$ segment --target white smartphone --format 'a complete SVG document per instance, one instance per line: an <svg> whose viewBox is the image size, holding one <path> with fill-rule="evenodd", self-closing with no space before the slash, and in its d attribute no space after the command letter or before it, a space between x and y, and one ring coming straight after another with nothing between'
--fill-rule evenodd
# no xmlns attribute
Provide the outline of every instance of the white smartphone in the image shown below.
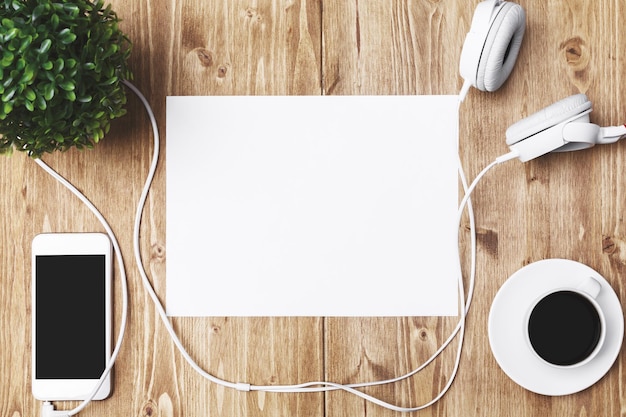
<svg viewBox="0 0 626 417"><path fill-rule="evenodd" d="M32 392L37 399L50 401L79 400L87 398L95 388L110 359L111 351L111 300L112 252L110 240L106 234L96 233L47 233L38 235L32 241ZM109 375L93 399L105 399L111 392L111 383Z"/></svg>

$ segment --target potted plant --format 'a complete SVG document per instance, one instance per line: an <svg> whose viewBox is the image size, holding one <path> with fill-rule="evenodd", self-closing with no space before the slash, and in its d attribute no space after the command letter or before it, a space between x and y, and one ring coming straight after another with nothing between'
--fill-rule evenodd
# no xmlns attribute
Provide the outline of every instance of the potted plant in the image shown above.
<svg viewBox="0 0 626 417"><path fill-rule="evenodd" d="M0 153L10 153L15 149L26 152L31 157L38 158L44 153L73 148L92 148L109 130L111 120L125 114L126 95L121 81L132 77L127 65L131 43L118 27L119 18L109 5L105 7L103 0L0 0L0 49Z"/></svg>

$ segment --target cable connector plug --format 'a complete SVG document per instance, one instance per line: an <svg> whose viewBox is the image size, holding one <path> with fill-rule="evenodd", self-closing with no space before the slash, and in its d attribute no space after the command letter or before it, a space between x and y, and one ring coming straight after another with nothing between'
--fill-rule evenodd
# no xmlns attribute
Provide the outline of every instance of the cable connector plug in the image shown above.
<svg viewBox="0 0 626 417"><path fill-rule="evenodd" d="M241 383L241 382L235 384L235 389L242 392L247 392L251 391L251 384L247 383Z"/></svg>
<svg viewBox="0 0 626 417"><path fill-rule="evenodd" d="M54 406L51 402L47 401L42 404L41 411L41 417L70 417L69 411L55 410Z"/></svg>
<svg viewBox="0 0 626 417"><path fill-rule="evenodd" d="M519 158L519 153L515 150L510 150L512 151L508 153L500 156L495 159L496 164L500 164L515 158Z"/></svg>

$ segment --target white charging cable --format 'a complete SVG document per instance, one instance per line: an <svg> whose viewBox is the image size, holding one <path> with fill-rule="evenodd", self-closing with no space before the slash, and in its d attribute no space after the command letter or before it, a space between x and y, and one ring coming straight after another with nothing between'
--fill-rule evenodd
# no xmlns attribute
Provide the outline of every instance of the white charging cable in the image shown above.
<svg viewBox="0 0 626 417"><path fill-rule="evenodd" d="M435 352L417 368L403 375L387 380L349 384L342 384L326 381L315 381L292 385L257 386L248 383L230 382L216 377L202 369L189 354L178 337L148 277L143 264L140 247L140 226L146 201L157 167L160 149L160 141L157 123L150 105L141 92L131 83L124 81L125 85L137 95L147 111L153 130L154 149L150 166L137 206L134 224L133 237L134 254L144 287L152 300L161 319L173 342L183 357L193 369L203 377L216 384L241 391L258 391L282 393L322 392L336 390L343 390L378 405L395 411L404 412L418 411L433 405L443 397L451 386L459 369L465 330L466 317L470 307L475 283L476 257L476 238L474 217L470 199L470 195L482 177L494 166L516 156L508 154L497 159L489 165L468 185L459 159L459 173L464 190L464 196L458 208L457 224L460 225L464 209L468 209L470 228L471 259L469 285L466 296L463 280L460 251L457 243L456 248L459 261L458 266L458 283L460 311L460 317L456 326L449 336ZM395 405L360 391L359 388L390 384L412 377L434 361L450 344L458 335L459 339L453 370L447 382L440 392L430 401L422 405L414 407L406 407ZM82 410L92 399L113 366L119 352L126 325L127 295L126 277L120 250L114 235L104 218L90 201L70 183L37 158L36 162L83 201L98 218L104 226L112 241L122 276L124 300L122 322L115 349L98 385L87 400L71 411L59 411L54 409L51 403L46 402L42 408L44 417L53 416L72 416Z"/></svg>
<svg viewBox="0 0 626 417"><path fill-rule="evenodd" d="M430 406L442 398L451 386L458 370L461 356L466 317L470 306L474 287L476 263L476 242L474 218L470 200L470 195L482 177L494 166L509 159L513 156L498 159L491 164L475 178L472 184L468 186L459 160L459 172L465 192L464 197L458 209L458 225L467 206L470 220L471 246L471 259L469 287L467 297L464 288L459 248L457 244L457 253L459 261L458 282L460 301L460 318L457 325L448 338L430 358L417 368L401 376L388 380L350 384L341 384L325 381L315 381L292 385L282 385L260 386L239 382L231 382L218 378L201 368L188 353L175 332L162 304L152 286L143 265L140 247L140 227L145 203L156 169L159 156L160 141L156 121L148 103L138 90L129 85L142 100L149 114L153 129L154 147L152 161L138 205L135 219L133 241L135 256L144 287L153 301L157 312L173 342L183 357L194 370L202 376L212 382L226 387L243 391L255 391L291 393L314 392L322 392L334 390L343 390L386 408L402 412L409 412L421 410ZM394 383L413 376L427 366L446 349L458 334L459 340L454 367L448 381L439 394L426 404L416 407L403 407L386 402L362 392L358 388Z"/></svg>
<svg viewBox="0 0 626 417"><path fill-rule="evenodd" d="M293 385L286 385L258 386L247 383L236 383L223 380L212 375L200 367L187 352L174 330L162 304L153 288L145 271L140 249L140 227L143 210L147 196L156 168L156 163L160 144L156 125L153 121L154 139L154 150L153 159L141 197L139 202L135 220L135 228L133 241L135 250L135 255L144 286L154 303L155 307L174 343L184 358L193 369L207 379L217 384L242 391L289 392L295 393L310 392L320 392L340 389L354 394L379 405L399 411L413 411L428 407L440 399L450 387L459 364L462 344L462 336L460 340L453 373L443 390L430 402L422 406L408 409L390 404L357 390L357 388L393 383L411 377L432 362L452 341L459 331L463 334L467 308L461 272L459 269L459 290L461 302L459 323L453 332L443 345L424 363L416 369L402 376L388 380L353 384L341 384L325 381L316 381ZM473 257L475 257L475 250L473 250ZM150 115L151 121L154 115Z"/></svg>
<svg viewBox="0 0 626 417"><path fill-rule="evenodd" d="M121 348L127 324L128 306L128 292L126 272L121 251L116 236L105 218L90 200L72 184L44 162L38 158L33 160L49 174L69 190L81 200L98 219L105 229L112 243L120 274L120 279L122 291L122 309L119 332L118 333L115 347L104 371L91 393L75 408L69 411L55 410L53 404L48 401L44 402L42 408L42 417L53 417L72 416L78 413L82 410L91 402L110 373L113 367Z"/></svg>

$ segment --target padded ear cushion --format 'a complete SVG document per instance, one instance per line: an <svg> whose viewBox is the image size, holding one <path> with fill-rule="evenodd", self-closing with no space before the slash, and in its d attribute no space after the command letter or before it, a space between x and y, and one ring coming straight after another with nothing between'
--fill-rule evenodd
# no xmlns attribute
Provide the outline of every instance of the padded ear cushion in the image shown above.
<svg viewBox="0 0 626 417"><path fill-rule="evenodd" d="M569 119L587 110L591 109L592 105L585 94L577 94L559 101L528 117L517 122L509 127L506 132L506 142L509 146Z"/></svg>
<svg viewBox="0 0 626 417"><path fill-rule="evenodd" d="M494 91L501 87L513 70L522 42L525 30L525 13L522 7L517 4L505 1L497 14L488 32L478 66L476 80L476 87L483 91Z"/></svg>

